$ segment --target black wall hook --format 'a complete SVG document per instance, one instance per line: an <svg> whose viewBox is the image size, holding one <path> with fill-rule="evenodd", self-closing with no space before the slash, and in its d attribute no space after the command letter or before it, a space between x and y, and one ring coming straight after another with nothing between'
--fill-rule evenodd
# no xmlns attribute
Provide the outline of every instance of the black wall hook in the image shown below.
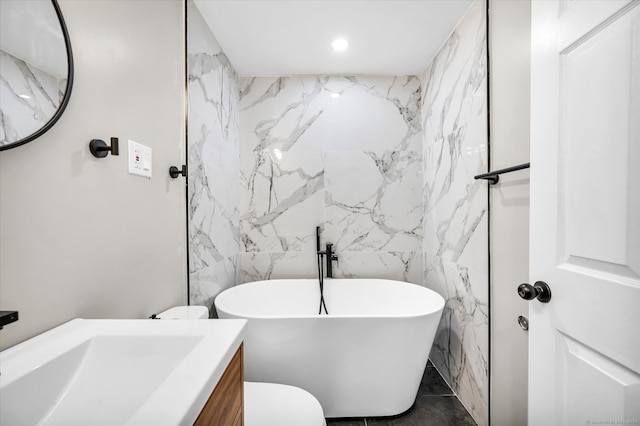
<svg viewBox="0 0 640 426"><path fill-rule="evenodd" d="M0 311L0 330L6 325L16 321L18 321L18 312L16 311Z"/></svg>
<svg viewBox="0 0 640 426"><path fill-rule="evenodd" d="M169 174L172 178L176 178L181 175L184 177L188 176L187 175L187 167L186 165L182 165L180 170L179 168L175 166L171 166L169 170Z"/></svg>
<svg viewBox="0 0 640 426"><path fill-rule="evenodd" d="M119 155L119 140L115 137L111 137L111 145L109 146L103 141L99 139L94 139L90 141L89 147L92 154L97 158L104 158L109 154L117 156Z"/></svg>

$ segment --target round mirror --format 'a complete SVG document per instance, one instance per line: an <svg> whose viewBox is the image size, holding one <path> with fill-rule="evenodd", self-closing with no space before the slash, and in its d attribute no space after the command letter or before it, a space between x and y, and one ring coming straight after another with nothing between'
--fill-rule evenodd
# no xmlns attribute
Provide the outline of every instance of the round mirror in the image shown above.
<svg viewBox="0 0 640 426"><path fill-rule="evenodd" d="M51 128L62 114L69 100L73 79L73 62L70 41L61 11L56 0L47 1L39 0L0 0L0 151L21 145L38 137Z"/></svg>

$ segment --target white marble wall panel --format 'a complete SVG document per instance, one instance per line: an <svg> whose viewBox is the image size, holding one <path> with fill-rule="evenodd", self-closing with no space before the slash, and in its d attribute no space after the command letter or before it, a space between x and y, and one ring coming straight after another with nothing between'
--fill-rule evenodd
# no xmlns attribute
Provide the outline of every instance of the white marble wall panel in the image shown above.
<svg viewBox="0 0 640 426"><path fill-rule="evenodd" d="M342 253L339 264L336 269L336 278L376 278L396 280L408 282L416 284L422 284L423 278L423 266L422 251L348 251Z"/></svg>
<svg viewBox="0 0 640 426"><path fill-rule="evenodd" d="M0 145L22 139L32 134L44 126L53 116L61 103L66 87L66 79L59 79L29 64L5 51L0 50ZM61 94L58 89L62 89Z"/></svg>
<svg viewBox="0 0 640 426"><path fill-rule="evenodd" d="M316 252L299 252L291 251L289 252L263 252L241 253L241 271L240 282L243 283L271 279L284 279L313 278L317 277L316 269L317 267Z"/></svg>
<svg viewBox="0 0 640 426"><path fill-rule="evenodd" d="M422 77L423 95L422 111L424 135L424 283L446 297L446 306L430 358L480 426L488 424L488 258L487 182L474 180L472 176L487 171L487 103L485 2L477 0L441 49Z"/></svg>
<svg viewBox="0 0 640 426"><path fill-rule="evenodd" d="M323 194L324 176L322 152L283 152L263 151L261 152L244 152L241 161L241 220L242 248L244 252L266 252L315 251L315 227L323 221L324 199Z"/></svg>
<svg viewBox="0 0 640 426"><path fill-rule="evenodd" d="M327 239L333 242L338 251L421 250L423 205L421 195L422 178L421 155L415 151L404 151L362 152L330 152L326 153L325 186L326 212L325 233Z"/></svg>
<svg viewBox="0 0 640 426"><path fill-rule="evenodd" d="M317 151L381 150L420 150L421 144L420 109L420 80L414 76L392 77L318 77L258 77L241 79L241 151L260 151L266 149Z"/></svg>
<svg viewBox="0 0 640 426"><path fill-rule="evenodd" d="M239 88L237 75L194 4L188 1L188 87L189 113L188 117L189 249L190 303L212 307L214 297L223 290L236 284L239 280L240 228L238 186L240 177L238 119Z"/></svg>
<svg viewBox="0 0 640 426"><path fill-rule="evenodd" d="M420 81L416 76L392 77L360 77L312 76L308 77L256 77L240 79L241 213L242 251L253 255L241 257L242 281L291 276L290 270L298 270L297 276L315 276L315 226L323 226L323 242L334 242L340 261L335 270L335 276L378 276L421 282L423 205L422 192ZM286 265L296 253L309 260L307 271L294 264ZM374 268L364 266L365 260L377 264Z"/></svg>
<svg viewBox="0 0 640 426"><path fill-rule="evenodd" d="M418 284L422 284L423 274L423 260L421 251L397 251L385 252L381 251L367 252L350 251L341 253L340 260L336 268L335 278L376 278L398 280ZM317 278L317 271L316 252L266 252L241 253L241 262L242 266L240 279L242 283L274 278Z"/></svg>

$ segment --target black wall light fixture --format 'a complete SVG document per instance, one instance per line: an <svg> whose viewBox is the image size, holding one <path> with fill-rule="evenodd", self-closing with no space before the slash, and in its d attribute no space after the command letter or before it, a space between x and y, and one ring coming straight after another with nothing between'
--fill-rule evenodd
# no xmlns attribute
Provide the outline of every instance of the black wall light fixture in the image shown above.
<svg viewBox="0 0 640 426"><path fill-rule="evenodd" d="M109 154L117 156L119 155L119 140L115 137L111 137L111 145L109 146L103 141L99 139L94 139L90 141L89 148L94 157L99 158L104 158Z"/></svg>

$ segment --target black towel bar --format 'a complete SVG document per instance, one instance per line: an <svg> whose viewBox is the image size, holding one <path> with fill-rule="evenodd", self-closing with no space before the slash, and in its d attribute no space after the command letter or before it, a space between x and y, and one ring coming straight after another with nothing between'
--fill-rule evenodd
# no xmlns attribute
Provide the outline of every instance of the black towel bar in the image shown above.
<svg viewBox="0 0 640 426"><path fill-rule="evenodd" d="M530 162L506 168L483 174L478 175L473 178L476 179L483 179L487 180L491 184L496 184L499 180L499 175L502 174L524 169L530 168Z"/></svg>

